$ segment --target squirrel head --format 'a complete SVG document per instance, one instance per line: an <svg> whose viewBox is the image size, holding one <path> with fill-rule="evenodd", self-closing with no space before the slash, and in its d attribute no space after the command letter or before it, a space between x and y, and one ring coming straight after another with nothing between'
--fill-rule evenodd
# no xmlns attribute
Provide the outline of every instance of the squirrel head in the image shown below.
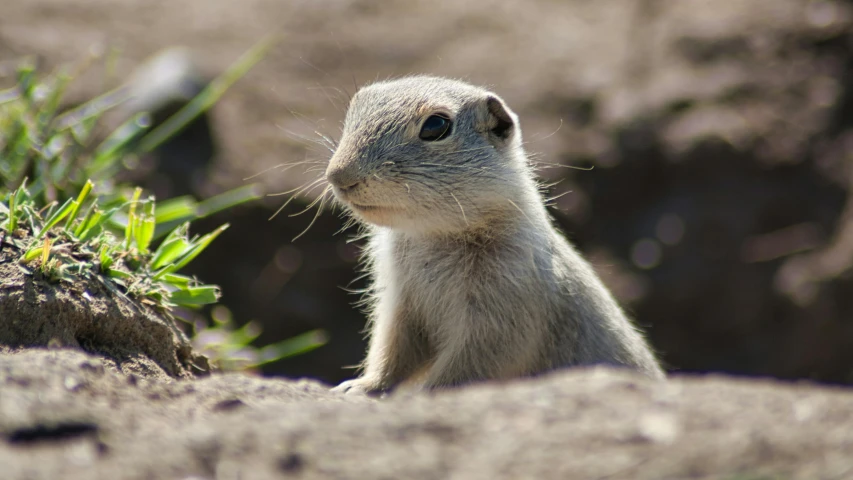
<svg viewBox="0 0 853 480"><path fill-rule="evenodd" d="M483 227L496 218L505 218L508 212L519 208L513 201L523 197L529 183L527 159L522 149L520 130L517 117L496 94L466 83L437 77L415 76L372 84L362 88L353 96L346 114L342 136L326 170L326 177L339 201L359 219L367 223L399 230L426 233L451 233Z"/></svg>

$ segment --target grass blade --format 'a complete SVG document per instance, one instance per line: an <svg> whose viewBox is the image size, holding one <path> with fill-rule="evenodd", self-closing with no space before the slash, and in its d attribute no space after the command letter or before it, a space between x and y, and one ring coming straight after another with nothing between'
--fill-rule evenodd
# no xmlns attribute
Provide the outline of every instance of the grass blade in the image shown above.
<svg viewBox="0 0 853 480"><path fill-rule="evenodd" d="M181 197L171 200L175 202L173 206L169 200L165 208L158 207L157 224L155 231L154 238L159 238L174 228L181 222L205 217L226 209L261 198L262 194L260 186L255 184L236 188L210 198L198 203L189 196Z"/></svg>
<svg viewBox="0 0 853 480"><path fill-rule="evenodd" d="M95 150L94 157L87 169L88 173L92 176L97 176L107 172L119 162L123 156L127 148L149 128L147 119L148 113L141 113L136 115L121 125L102 142Z"/></svg>
<svg viewBox="0 0 853 480"><path fill-rule="evenodd" d="M52 242L50 238L45 238L44 243L41 254L41 265L43 269L47 266L49 259Z"/></svg>
<svg viewBox="0 0 853 480"><path fill-rule="evenodd" d="M268 36L253 47L243 55L221 75L214 80L185 106L141 139L140 148L141 152L149 152L155 149L167 140L179 132L187 125L217 102L230 86L243 76L259 61L264 57L275 41L275 36Z"/></svg>
<svg viewBox="0 0 853 480"><path fill-rule="evenodd" d="M155 279L166 273L172 273L179 270L185 266L206 248L215 238L229 227L229 224L224 224L212 232L205 235L193 242L188 251L173 264L171 266L167 266L165 270L159 274L155 275Z"/></svg>
<svg viewBox="0 0 853 480"><path fill-rule="evenodd" d="M262 330L261 326L255 322L251 321L245 324L241 327L235 330L230 331L228 336L229 340L228 344L233 347L244 347L248 345L257 338L261 334Z"/></svg>
<svg viewBox="0 0 853 480"><path fill-rule="evenodd" d="M97 208L97 200L92 204L83 217L80 221L76 229L72 233L75 237L80 238L84 233L87 229L88 225L98 209Z"/></svg>
<svg viewBox="0 0 853 480"><path fill-rule="evenodd" d="M70 75L61 70L55 77L53 84L50 89L47 97L39 111L39 121L43 128L47 127L59 107L62 98L71 79Z"/></svg>
<svg viewBox="0 0 853 480"><path fill-rule="evenodd" d="M294 356L309 352L327 343L328 337L324 330L313 330L274 344L268 345L259 349L258 354L258 362L253 366L258 366L285 358Z"/></svg>
<svg viewBox="0 0 853 480"><path fill-rule="evenodd" d="M94 186L93 182L89 178L78 196L73 209L70 213L65 226L66 231L69 231L71 226L73 222L76 218L78 214L80 206L83 204Z"/></svg>
<svg viewBox="0 0 853 480"><path fill-rule="evenodd" d="M18 222L17 213L16 203L17 199L17 191L16 191L9 195L9 208L8 231L11 235L16 231Z"/></svg>
<svg viewBox="0 0 853 480"><path fill-rule="evenodd" d="M18 100L20 96L16 88L12 88L4 90L0 90L0 105Z"/></svg>
<svg viewBox="0 0 853 480"><path fill-rule="evenodd" d="M133 279L133 274L121 270L109 268L108 274L111 278L126 279Z"/></svg>
<svg viewBox="0 0 853 480"><path fill-rule="evenodd" d="M205 200L198 204L197 213L198 217L203 217L211 215L220 211L228 209L241 204L259 199L263 196L260 185L256 184L252 184L233 189Z"/></svg>
<svg viewBox="0 0 853 480"><path fill-rule="evenodd" d="M78 145L87 145L90 136L98 120L97 116L92 118L88 118L70 126L69 130L72 136Z"/></svg>
<svg viewBox="0 0 853 480"><path fill-rule="evenodd" d="M104 113L110 109L115 107L126 101L129 97L129 90L125 87L120 87L93 99L57 117L54 122L57 130L67 129L82 123L90 123L98 118Z"/></svg>
<svg viewBox="0 0 853 480"><path fill-rule="evenodd" d="M155 218L158 224L162 224L168 222L184 220L197 216L197 209L198 203L190 196L182 196L159 202Z"/></svg>
<svg viewBox="0 0 853 480"><path fill-rule="evenodd" d="M175 287L182 288L187 286L195 280L191 277L172 273L173 274L165 274L161 280Z"/></svg>
<svg viewBox="0 0 853 480"><path fill-rule="evenodd" d="M28 263L32 261L37 257L41 256L43 261L42 265L46 264L45 258L50 255L49 254L51 243L49 238L44 240L41 246L36 247L32 248L25 252L19 260L19 262L24 264ZM45 248L47 251L45 254Z"/></svg>
<svg viewBox="0 0 853 480"><path fill-rule="evenodd" d="M44 237L49 230L69 214L74 208L74 203L76 203L73 199L69 199L58 209L45 221L44 226L39 234L39 237Z"/></svg>
<svg viewBox="0 0 853 480"><path fill-rule="evenodd" d="M152 270L157 270L185 254L191 245L187 238L189 223L184 223L173 230L160 245L155 252L151 262L151 266Z"/></svg>
<svg viewBox="0 0 853 480"><path fill-rule="evenodd" d="M108 273L115 260L112 255L113 251L113 248L107 245L103 245L100 250L98 257L101 273Z"/></svg>
<svg viewBox="0 0 853 480"><path fill-rule="evenodd" d="M130 202L129 211L125 228L124 237L124 249L129 251L133 235L133 231L136 219L135 211L141 195L142 191L140 187L135 188L135 189Z"/></svg>
<svg viewBox="0 0 853 480"><path fill-rule="evenodd" d="M221 295L219 287L210 285L202 285L204 286L188 287L177 290L171 293L169 301L178 305L189 306L198 306L216 303Z"/></svg>
<svg viewBox="0 0 853 480"><path fill-rule="evenodd" d="M148 250L155 231L155 217L145 214L138 217L137 221L137 225L135 228L135 237L134 237L137 247L142 254L147 254L149 250Z"/></svg>

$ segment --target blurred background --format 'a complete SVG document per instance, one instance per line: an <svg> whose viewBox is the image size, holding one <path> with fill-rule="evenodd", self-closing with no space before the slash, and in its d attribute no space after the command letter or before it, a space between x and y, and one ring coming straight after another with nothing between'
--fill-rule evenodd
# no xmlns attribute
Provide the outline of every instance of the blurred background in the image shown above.
<svg viewBox="0 0 853 480"><path fill-rule="evenodd" d="M569 238L580 247L650 339L670 370L811 379L834 383L853 383L853 100L853 2L822 0L596 0L459 1L259 0L30 0L4 3L0 23L0 77L11 74L21 57L34 54L47 70L95 56L108 59L73 83L72 97L84 101L128 79L149 97L127 108L155 108L162 119L269 32L281 36L273 50L204 117L135 168L131 176L163 198L187 193L203 197L256 181L271 195L302 186L319 177L330 153L316 143L320 134L337 139L349 93L373 80L419 72L450 76L492 88L519 114L528 150L559 198L551 211ZM233 226L190 266L190 273L223 287L223 302L239 323L257 319L264 327L261 345L317 328L326 329L330 342L311 353L265 366L265 374L314 377L333 384L349 376L364 354L364 317L353 306L358 247L347 243L340 212L326 210L301 238L291 241L311 223L315 210L291 218L313 200L321 188L305 191L275 219L267 220L287 197L275 196L206 219L193 227L201 233L229 221ZM147 58L175 45L187 48L152 67L140 67ZM278 164L299 164L292 168L267 170Z"/></svg>

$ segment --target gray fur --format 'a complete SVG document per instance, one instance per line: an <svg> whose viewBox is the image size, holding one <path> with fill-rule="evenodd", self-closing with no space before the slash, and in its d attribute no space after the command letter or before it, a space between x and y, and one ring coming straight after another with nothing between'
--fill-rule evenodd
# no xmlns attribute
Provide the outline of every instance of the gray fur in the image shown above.
<svg viewBox="0 0 853 480"><path fill-rule="evenodd" d="M664 375L650 349L588 264L553 226L522 144L517 118L495 94L462 82L419 75L370 85L356 92L347 111L342 138L326 172L336 196L365 227L370 240L364 256L373 283L368 295L370 344L362 375L337 387L341 391L377 392L390 390L421 372L420 385L429 390L477 381L533 375L562 367L603 363L630 367L658 379ZM427 142L418 138L422 122L438 111L453 120L453 133L443 141Z"/></svg>

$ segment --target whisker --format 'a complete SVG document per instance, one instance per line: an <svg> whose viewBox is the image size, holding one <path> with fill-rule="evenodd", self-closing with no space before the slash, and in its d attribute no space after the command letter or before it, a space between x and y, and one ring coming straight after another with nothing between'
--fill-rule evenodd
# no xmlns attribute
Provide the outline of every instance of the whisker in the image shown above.
<svg viewBox="0 0 853 480"><path fill-rule="evenodd" d="M288 164L282 163L265 169L255 174L248 177L243 178L242 181L247 181L255 178L266 173L279 168L285 167Z"/></svg>
<svg viewBox="0 0 853 480"><path fill-rule="evenodd" d="M293 138L302 142L306 146L310 146L314 145L322 147L332 153L335 151L331 146L324 142L297 133L292 131L285 128L279 124L275 124L276 127Z"/></svg>
<svg viewBox="0 0 853 480"><path fill-rule="evenodd" d="M463 153L468 153L480 151L484 150L488 150L494 148L490 145L486 146L480 147L475 147L467 149L460 150L456 150L450 153L454 154Z"/></svg>
<svg viewBox="0 0 853 480"><path fill-rule="evenodd" d="M276 210L276 212L267 220L272 220L285 208L300 194L306 190L315 186L324 180L323 177L315 180L309 184L305 186L295 189L295 193L293 193L283 205ZM273 194L268 196L274 196Z"/></svg>
<svg viewBox="0 0 853 480"><path fill-rule="evenodd" d="M343 50L337 38L334 34L334 32L331 32L331 35L334 40L339 53L342 59L347 58L344 54ZM350 69L351 78L353 83L354 92L358 92L359 88L354 72ZM349 103L352 99L352 94L345 90Z"/></svg>
<svg viewBox="0 0 853 480"><path fill-rule="evenodd" d="M329 149L337 149L338 145L338 142L324 134L318 131L314 131L314 133L321 137L327 144L327 145L332 148ZM332 153L334 153L334 150L332 150Z"/></svg>
<svg viewBox="0 0 853 480"><path fill-rule="evenodd" d="M281 206L274 212L274 214L269 217L268 220L269 221L273 220L290 202L292 200L292 196L291 199L289 199Z"/></svg>
<svg viewBox="0 0 853 480"><path fill-rule="evenodd" d="M320 82L316 82L318 86L332 106L334 108L339 111L342 111L340 105L335 102L328 93L325 88L321 88L323 87L318 83Z"/></svg>
<svg viewBox="0 0 853 480"><path fill-rule="evenodd" d="M460 168L472 170L486 170L489 168L485 166L477 167L469 165L456 165L448 164L426 163L425 162L418 165L427 166L444 167L455 168Z"/></svg>
<svg viewBox="0 0 853 480"><path fill-rule="evenodd" d="M572 189L567 191L563 192L555 196L549 197L545 199L545 205L548 206L552 206L556 205L555 201L559 199L568 194L573 193Z"/></svg>
<svg viewBox="0 0 853 480"><path fill-rule="evenodd" d="M326 195L330 190L331 186L327 185L327 186L322 193L318 198L320 200L320 204L314 216L308 226L298 235L291 240L294 242L299 238L309 231L314 224L322 213L326 200ZM309 208L317 202L316 200L307 208Z"/></svg>
<svg viewBox="0 0 853 480"><path fill-rule="evenodd" d="M243 181L247 181L255 178L261 175L269 172L276 169L282 169L282 172L286 171L294 167L298 166L314 164L321 165L325 163L319 160L315 160L306 160L298 162L290 163L281 163L265 169L257 173L243 179Z"/></svg>
<svg viewBox="0 0 853 480"><path fill-rule="evenodd" d="M335 235L337 235L343 232L357 224L357 223L356 219L349 215L348 216L348 212L341 212L345 215L347 215L344 225L336 232L335 231Z"/></svg>
<svg viewBox="0 0 853 480"><path fill-rule="evenodd" d="M301 215L309 210L324 198L324 195L319 196L310 203L309 203L307 207L301 211L287 216L291 217L295 217ZM314 190L319 184L313 187L305 192L307 194ZM325 187L324 190L325 193Z"/></svg>
<svg viewBox="0 0 853 480"><path fill-rule="evenodd" d="M301 56L296 57L303 63L308 66L314 69L328 77L332 77L332 75L331 74L310 62L306 60Z"/></svg>
<svg viewBox="0 0 853 480"><path fill-rule="evenodd" d="M316 133L316 130L319 122L313 121L306 116L289 108L286 107L287 111L301 124L305 127L310 129ZM319 145L328 148L330 145L325 145L321 142L285 129L281 125L276 124L277 127L294 138L300 140L313 144ZM330 139L324 137L325 141ZM334 142L329 142L333 145L334 145Z"/></svg>
<svg viewBox="0 0 853 480"><path fill-rule="evenodd" d="M563 120L564 119L560 118L560 122L558 127L554 131L547 135L538 139L535 134L527 141L522 142L523 145L534 142L539 141L545 140L555 135L562 128L563 124Z"/></svg>
<svg viewBox="0 0 853 480"><path fill-rule="evenodd" d="M450 194L456 202L459 207L466 225L470 227L470 224L469 224L464 210L461 204L458 199L454 194L453 192L449 192Z"/></svg>
<svg viewBox="0 0 853 480"><path fill-rule="evenodd" d="M520 208L517 204L510 199L506 200L515 207L526 219L532 223L532 222L524 210Z"/></svg>
<svg viewBox="0 0 853 480"><path fill-rule="evenodd" d="M325 172L326 168L327 168L325 164L316 167L312 167L312 168L306 170L305 173L318 173Z"/></svg>
<svg viewBox="0 0 853 480"><path fill-rule="evenodd" d="M587 167L583 167L571 165L568 165L553 163L539 161L533 162L536 167L543 165L547 168L566 168L570 169L586 171L590 171L594 169L594 166Z"/></svg>
<svg viewBox="0 0 853 480"><path fill-rule="evenodd" d="M302 189L311 187L318 183L323 181L325 179L321 177L316 179L307 185L303 185L290 190L284 192L270 193L265 196L271 197L280 196L291 194L298 191Z"/></svg>

